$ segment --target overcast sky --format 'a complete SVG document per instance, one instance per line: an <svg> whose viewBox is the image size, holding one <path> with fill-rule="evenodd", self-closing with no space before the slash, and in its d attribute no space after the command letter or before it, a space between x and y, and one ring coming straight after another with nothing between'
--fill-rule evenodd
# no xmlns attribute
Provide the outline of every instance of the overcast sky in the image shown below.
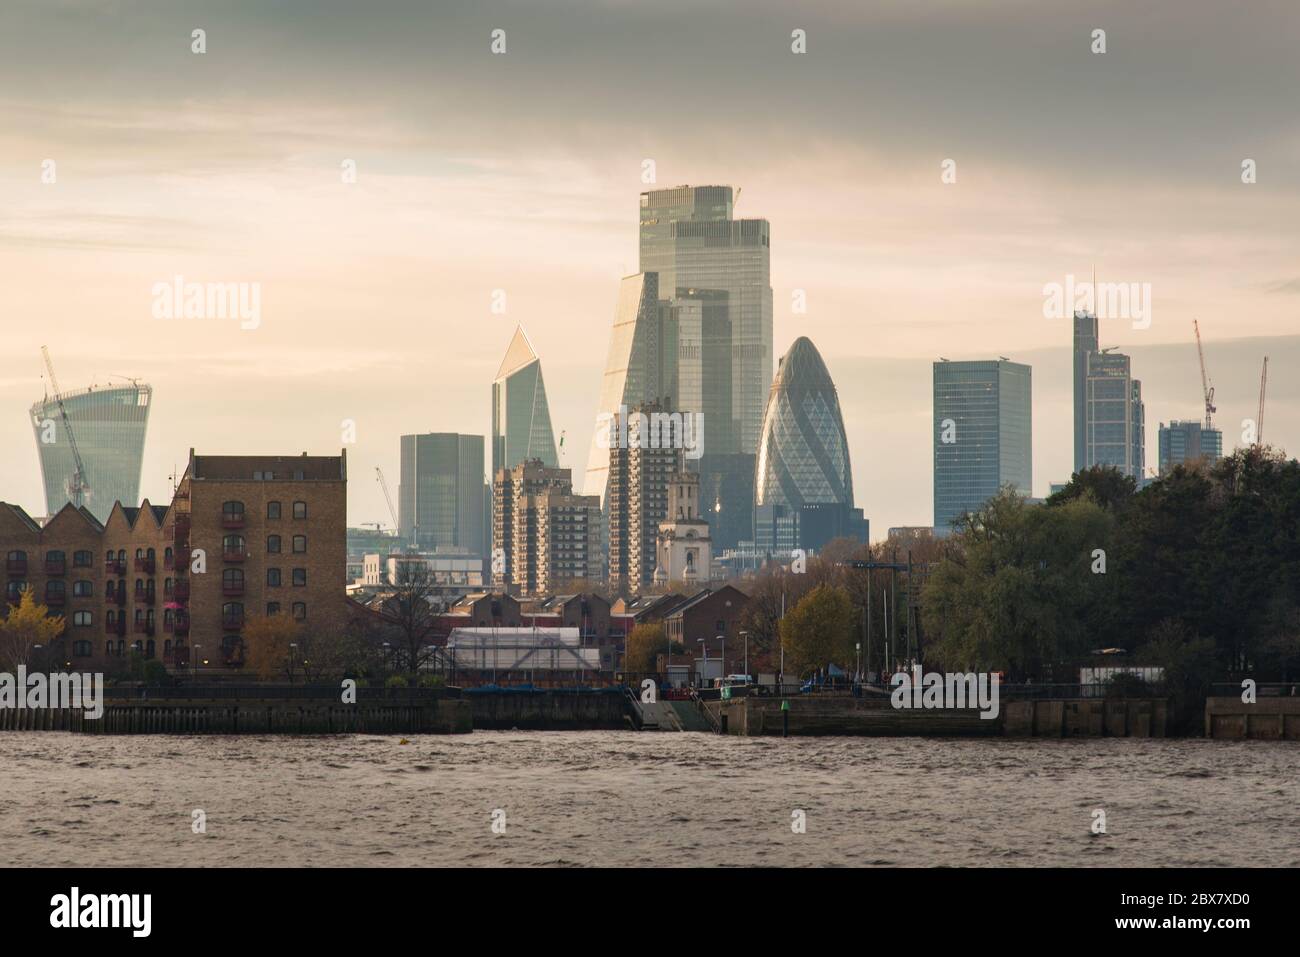
<svg viewBox="0 0 1300 957"><path fill-rule="evenodd" d="M1069 321L1043 318L1043 286L1070 276L1151 284L1152 324L1103 321L1102 342L1128 350L1146 387L1149 465L1155 466L1157 422L1202 416L1191 319L1200 319L1229 447L1258 400L1258 360L1271 354L1266 439L1300 449L1300 104L1300 5L1277 2L1011 2L778 3L765 0L621 2L254 2L7 0L0 8L0 301L6 360L0 370L0 497L43 514L36 450L25 409L42 394L40 346L48 343L65 389L120 374L144 377L156 387L142 493L166 501L169 474L193 446L203 453L338 451L343 419L353 419L349 522L389 521L373 466L396 484L399 434L425 430L487 432L490 382L518 322L541 354L555 425L578 476L584 469L619 278L637 269L636 220L644 159L654 159L658 185L728 183L743 189L737 213L771 220L776 355L802 334L816 342L842 392L858 499L879 538L889 526L931 522L930 361L1004 355L1034 364L1034 491L1070 473ZM253 330L232 321L153 319L151 288L180 274L190 281L261 283L262 323ZM807 53L791 53L793 29L806 30ZM206 54L191 53L193 29L206 31ZM494 289L506 291L505 315L490 310ZM505 30L506 53L490 52L494 29ZM1257 183L1242 184L1245 159L1256 161ZM806 291L807 313L791 311L793 291ZM940 182L945 159L955 160L956 183ZM1094 29L1105 29L1106 53L1092 53ZM356 183L341 181L344 161L356 161ZM54 160L55 183L42 183L43 161Z"/></svg>

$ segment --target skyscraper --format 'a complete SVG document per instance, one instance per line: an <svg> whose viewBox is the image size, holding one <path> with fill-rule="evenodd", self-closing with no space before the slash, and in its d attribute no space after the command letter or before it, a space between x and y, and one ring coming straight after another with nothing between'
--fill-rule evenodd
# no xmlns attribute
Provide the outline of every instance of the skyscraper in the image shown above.
<svg viewBox="0 0 1300 957"><path fill-rule="evenodd" d="M933 365L934 526L942 535L962 513L975 511L1008 484L1027 497L1032 490L1032 387L1030 366L1001 359L969 361L937 361Z"/></svg>
<svg viewBox="0 0 1300 957"><path fill-rule="evenodd" d="M556 448L540 361L521 327L517 328L492 385L492 475L504 468L512 468L524 460L537 459L549 467L558 467Z"/></svg>
<svg viewBox="0 0 1300 957"><path fill-rule="evenodd" d="M1167 426L1161 422L1159 428L1159 474L1163 477L1177 465L1201 462L1211 465L1222 459L1222 432L1217 429L1206 429L1199 420L1174 420Z"/></svg>
<svg viewBox="0 0 1300 957"><path fill-rule="evenodd" d="M1102 350L1099 346L1099 323L1094 313L1083 311L1074 313L1073 358L1074 417L1074 471L1078 471L1098 465L1112 466L1142 484L1145 468L1145 410L1141 392L1141 382L1132 378L1130 357L1109 348Z"/></svg>
<svg viewBox="0 0 1300 957"><path fill-rule="evenodd" d="M772 385L763 424L755 474L756 546L779 551L788 546L816 550L835 537L863 537L865 533L860 511L855 510L849 449L836 389L822 358L809 339L800 336L781 360ZM790 528L790 539L763 531L781 527Z"/></svg>
<svg viewBox="0 0 1300 957"><path fill-rule="evenodd" d="M627 446L615 442L606 454L610 463L607 502L609 553L609 579L612 589L621 594L638 591L651 583L655 568L656 542L659 526L669 515L669 484L681 470L684 456L670 441L652 441L648 433L655 413L665 411L659 403L646 403L629 410ZM621 423L616 420L615 427L622 431Z"/></svg>
<svg viewBox="0 0 1300 957"><path fill-rule="evenodd" d="M85 480L89 488L82 504L101 522L106 522L116 500L131 508L138 504L144 445L152 396L152 386L133 383L129 386L83 389L61 395L85 469ZM47 514L53 516L70 500L69 485L77 467L56 396L49 396L30 408L45 492Z"/></svg>
<svg viewBox="0 0 1300 957"><path fill-rule="evenodd" d="M729 411L702 406L710 436L710 450L722 453L735 451L755 453L772 377L772 291L770 285L770 226L766 219L733 220L733 190L727 186L684 186L641 193L640 236L640 270L658 273L659 297L672 301L698 297L723 309L730 324L729 376L731 398ZM691 388L706 389L712 376L709 368L702 368L695 383L682 382L678 407L692 408Z"/></svg>
<svg viewBox="0 0 1300 957"><path fill-rule="evenodd" d="M573 495L571 470L547 467L538 460L530 460L497 472L494 481L494 543L502 551L500 569L493 572L493 583L515 594L541 594L572 583L599 578L603 565L600 559L600 500L594 496Z"/></svg>
<svg viewBox="0 0 1300 957"><path fill-rule="evenodd" d="M451 433L401 435L400 483L398 492L399 536L401 541L428 550L451 547L461 548L481 558L487 555L487 528L484 523L484 440L482 436Z"/></svg>

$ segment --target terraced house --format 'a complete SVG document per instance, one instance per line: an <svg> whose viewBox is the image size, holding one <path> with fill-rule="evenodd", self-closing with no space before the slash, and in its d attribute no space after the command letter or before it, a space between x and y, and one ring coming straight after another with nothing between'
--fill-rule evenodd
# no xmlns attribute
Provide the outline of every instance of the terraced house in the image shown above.
<svg viewBox="0 0 1300 957"><path fill-rule="evenodd" d="M286 614L305 627L337 620L346 613L346 456L199 456L192 452L169 507L146 502L135 508L116 503L102 525L89 510L68 504L42 526L19 506L0 503L0 551L5 552L6 600L16 605L23 587L32 587L36 599L67 620L58 648L45 649L51 665L111 671L126 664L133 653L175 669L220 671L239 667L243 661L242 631L251 615Z"/></svg>

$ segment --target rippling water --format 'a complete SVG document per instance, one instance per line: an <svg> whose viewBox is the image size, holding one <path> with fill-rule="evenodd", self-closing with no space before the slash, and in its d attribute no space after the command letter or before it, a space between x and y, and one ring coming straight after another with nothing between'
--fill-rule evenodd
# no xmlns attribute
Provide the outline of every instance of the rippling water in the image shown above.
<svg viewBox="0 0 1300 957"><path fill-rule="evenodd" d="M0 863L15 865L692 865L932 865L1300 866L1300 745L1294 743L1119 739L1055 741L844 738L747 739L707 735L618 732L480 732L465 736L345 737L82 736L53 733L0 733ZM1107 834L1094 836L1089 830L1096 807L1106 811ZM191 811L206 811L207 835L191 833ZM493 810L505 810L506 834L491 833ZM807 833L792 834L791 813L806 812Z"/></svg>

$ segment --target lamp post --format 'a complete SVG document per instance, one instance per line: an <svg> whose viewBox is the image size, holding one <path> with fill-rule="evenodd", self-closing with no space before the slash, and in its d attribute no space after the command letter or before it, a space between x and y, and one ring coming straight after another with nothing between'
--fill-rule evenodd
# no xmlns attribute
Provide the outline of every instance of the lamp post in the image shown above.
<svg viewBox="0 0 1300 957"><path fill-rule="evenodd" d="M725 662L725 633L716 637L720 640L720 670L722 678L725 684L726 673Z"/></svg>
<svg viewBox="0 0 1300 957"><path fill-rule="evenodd" d="M748 638L749 632L746 630L741 630L740 634L744 640L744 671L747 676L749 674L748 665Z"/></svg>
<svg viewBox="0 0 1300 957"><path fill-rule="evenodd" d="M192 663L192 676L195 680L197 677L198 657L198 651L201 646L196 643L192 645L193 658Z"/></svg>
<svg viewBox="0 0 1300 957"><path fill-rule="evenodd" d="M289 678L291 684L293 682L294 666L294 660L296 653L297 643L292 641L289 645L289 653L288 657L289 663Z"/></svg>
<svg viewBox="0 0 1300 957"><path fill-rule="evenodd" d="M701 638L696 640L698 644L699 642L702 646L702 660L706 665L708 660L707 653L707 644L705 639Z"/></svg>

